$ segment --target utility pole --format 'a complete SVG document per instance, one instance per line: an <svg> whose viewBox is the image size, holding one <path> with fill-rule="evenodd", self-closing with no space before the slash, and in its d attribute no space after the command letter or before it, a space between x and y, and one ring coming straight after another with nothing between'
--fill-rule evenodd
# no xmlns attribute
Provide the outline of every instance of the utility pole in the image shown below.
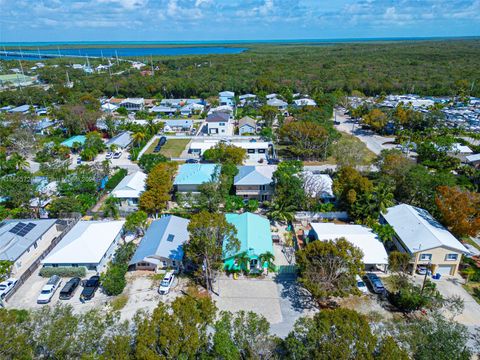
<svg viewBox="0 0 480 360"><path fill-rule="evenodd" d="M429 271L431 266L431 263L429 262L426 267L426 269L424 278L421 290L421 295L423 295L423 293L427 277Z"/></svg>

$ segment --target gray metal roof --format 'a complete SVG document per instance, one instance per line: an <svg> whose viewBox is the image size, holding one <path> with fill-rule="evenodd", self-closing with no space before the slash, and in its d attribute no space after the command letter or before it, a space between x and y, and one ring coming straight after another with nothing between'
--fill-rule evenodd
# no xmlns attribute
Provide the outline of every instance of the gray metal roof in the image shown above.
<svg viewBox="0 0 480 360"><path fill-rule="evenodd" d="M274 165L264 165L260 166L238 166L239 172L234 178L234 185L267 185L272 183L272 177L277 167Z"/></svg>
<svg viewBox="0 0 480 360"><path fill-rule="evenodd" d="M106 145L109 146L113 144L117 145L118 147L123 148L127 147L132 141L132 136L131 138L132 132L130 131L124 131L107 141Z"/></svg>
<svg viewBox="0 0 480 360"><path fill-rule="evenodd" d="M0 223L0 260L6 260L15 261L46 232L56 223L57 219L17 219L15 220L5 220ZM22 226L21 224L25 224L27 226Z"/></svg>
<svg viewBox="0 0 480 360"><path fill-rule="evenodd" d="M187 228L190 220L171 215L168 215L152 222L141 241L134 254L130 262L130 266L142 261L147 261L157 263L159 258L168 258L174 260L181 261L183 257L183 244L189 240L189 234Z"/></svg>

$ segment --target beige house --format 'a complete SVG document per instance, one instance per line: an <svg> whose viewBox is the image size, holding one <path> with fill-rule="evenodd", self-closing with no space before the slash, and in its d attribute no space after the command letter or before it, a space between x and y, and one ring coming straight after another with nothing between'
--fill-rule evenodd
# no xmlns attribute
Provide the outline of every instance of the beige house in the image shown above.
<svg viewBox="0 0 480 360"><path fill-rule="evenodd" d="M387 213L382 215L384 221L393 227L395 234L394 242L398 250L412 255L411 266L411 270L415 271L419 265L430 265L433 273L439 273L445 275L456 275L458 270L462 255L469 252L451 233L430 215L426 210L405 204L401 204L387 209Z"/></svg>

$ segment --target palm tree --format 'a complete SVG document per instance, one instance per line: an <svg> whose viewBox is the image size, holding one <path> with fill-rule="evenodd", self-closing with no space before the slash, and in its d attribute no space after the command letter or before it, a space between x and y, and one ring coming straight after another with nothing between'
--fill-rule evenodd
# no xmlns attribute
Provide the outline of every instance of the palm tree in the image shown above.
<svg viewBox="0 0 480 360"><path fill-rule="evenodd" d="M380 186L376 188L375 193L375 201L377 205L377 206L381 213L385 213L387 209L388 208L394 205L394 196L389 187L385 186Z"/></svg>
<svg viewBox="0 0 480 360"><path fill-rule="evenodd" d="M19 170L24 170L27 168L29 168L29 164L25 157L17 153L13 153L15 154L12 154L9 160L10 164L18 171Z"/></svg>
<svg viewBox="0 0 480 360"><path fill-rule="evenodd" d="M238 254L235 256L235 262L238 267L242 270L247 273L250 269L249 266L250 259L247 252L243 252Z"/></svg>
<svg viewBox="0 0 480 360"><path fill-rule="evenodd" d="M267 263L267 273L268 275L268 271L274 271L275 269L273 262L275 260L275 256L270 252L267 251L266 253L260 254L259 258L262 265L263 267L263 264Z"/></svg>
<svg viewBox="0 0 480 360"><path fill-rule="evenodd" d="M154 135L157 133L158 129L157 123L156 125L153 118L148 118L147 121L147 132L148 130L149 134Z"/></svg>
<svg viewBox="0 0 480 360"><path fill-rule="evenodd" d="M115 219L117 219L119 216L118 203L118 199L114 198L115 197L109 196L105 201L102 207L102 208L104 212L104 217L109 217L109 215Z"/></svg>
<svg viewBox="0 0 480 360"><path fill-rule="evenodd" d="M137 132L132 135L132 139L135 145L138 146L139 146L141 142L145 139L145 133L141 132Z"/></svg>
<svg viewBox="0 0 480 360"><path fill-rule="evenodd" d="M268 212L267 215L270 219L287 223L294 220L294 216L295 206L293 205L285 205L284 203L280 203L274 202Z"/></svg>

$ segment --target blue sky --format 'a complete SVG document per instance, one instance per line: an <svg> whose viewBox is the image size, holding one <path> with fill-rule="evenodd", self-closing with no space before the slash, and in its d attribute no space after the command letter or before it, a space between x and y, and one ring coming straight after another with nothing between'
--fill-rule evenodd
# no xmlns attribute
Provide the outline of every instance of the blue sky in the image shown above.
<svg viewBox="0 0 480 360"><path fill-rule="evenodd" d="M148 41L266 39L306 39L450 36L480 36L480 0L329 0L161 0L0 0L0 42L48 41Z"/></svg>

